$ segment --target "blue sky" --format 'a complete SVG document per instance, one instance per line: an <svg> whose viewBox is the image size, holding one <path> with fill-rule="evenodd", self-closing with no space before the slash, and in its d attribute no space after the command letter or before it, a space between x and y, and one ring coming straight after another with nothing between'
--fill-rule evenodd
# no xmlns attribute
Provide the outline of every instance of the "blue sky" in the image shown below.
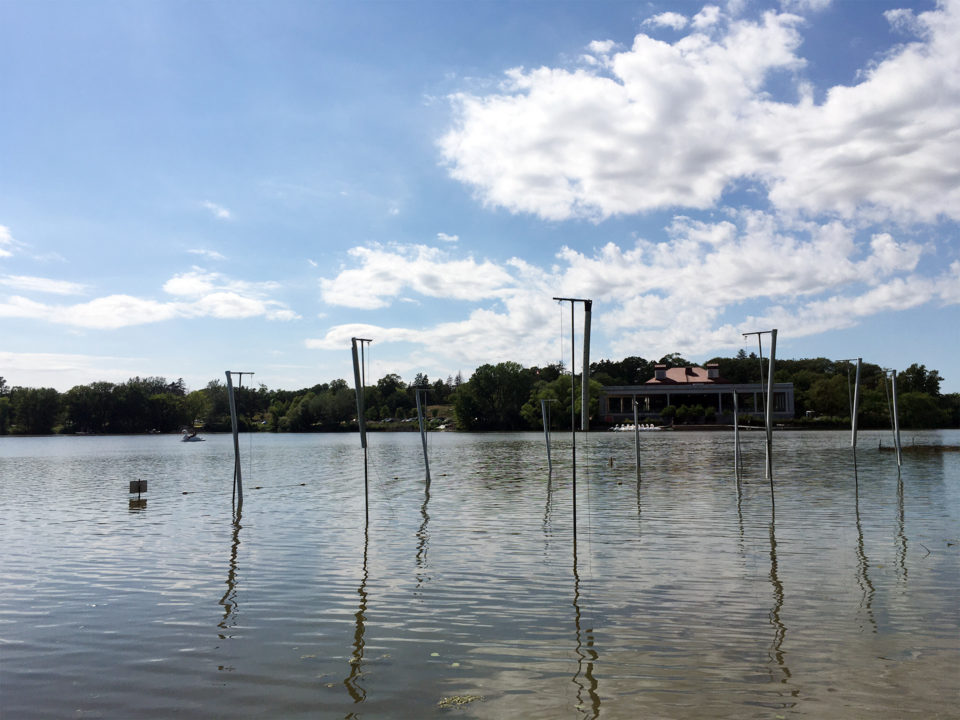
<svg viewBox="0 0 960 720"><path fill-rule="evenodd" d="M657 357L676 351L697 362L744 347L741 333L778 327L780 357L857 357L899 370L919 361L945 376L944 391L960 391L960 2L733 1L715 4L671 2L0 2L0 374L12 385L57 387L150 374L184 379L193 390L231 369L253 371L267 387L296 389L350 375L350 336L372 337L370 373L444 378L488 362L550 363L569 358L569 314L550 299L556 295L594 299L592 358Z"/></svg>

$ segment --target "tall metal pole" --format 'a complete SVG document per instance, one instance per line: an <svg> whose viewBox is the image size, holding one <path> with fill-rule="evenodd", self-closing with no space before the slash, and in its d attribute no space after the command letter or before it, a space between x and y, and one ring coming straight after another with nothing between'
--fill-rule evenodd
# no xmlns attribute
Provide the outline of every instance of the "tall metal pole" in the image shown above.
<svg viewBox="0 0 960 720"><path fill-rule="evenodd" d="M553 297L554 300L562 302L569 301L571 305L571 406L570 410L571 416L571 437L572 459L572 485L573 527L574 539L576 536L576 454L575 399L576 395L575 388L575 324L574 307L577 302L593 304L591 300L576 298Z"/></svg>
<svg viewBox="0 0 960 720"><path fill-rule="evenodd" d="M576 507L576 456L575 413L574 407L575 403L575 322L574 311L575 301L571 300L571 437L572 459L572 518L574 542L576 537L577 528Z"/></svg>
<svg viewBox="0 0 960 720"><path fill-rule="evenodd" d="M741 451L739 433L739 419L738 396L736 385L733 390L734 435L734 445L735 473L738 483L741 479Z"/></svg>
<svg viewBox="0 0 960 720"><path fill-rule="evenodd" d="M902 466L902 450L899 425L897 403L896 370L891 370L891 384L893 403L893 413L894 435L895 444L898 469Z"/></svg>
<svg viewBox="0 0 960 720"><path fill-rule="evenodd" d="M424 413L425 397L426 389L417 389L415 390L420 433L423 447L424 460L426 477L426 481L430 483L430 473L428 459L427 443ZM424 393L424 404L421 403L421 393Z"/></svg>
<svg viewBox="0 0 960 720"><path fill-rule="evenodd" d="M583 359L582 382L581 397L582 401L581 416L581 429L585 432L589 432L589 383L590 361L590 340L592 305L592 300L586 299L584 304Z"/></svg>
<svg viewBox="0 0 960 720"><path fill-rule="evenodd" d="M851 436L851 447L856 448L857 442L858 420L858 414L860 390L860 383L862 358L857 358L853 399L851 426L852 433Z"/></svg>
<svg viewBox="0 0 960 720"><path fill-rule="evenodd" d="M367 445L365 415L365 390L363 380L361 376L361 365L358 353L358 343L360 343L361 351L363 343L369 343L373 340L355 337L351 339L352 343L352 354L356 392L357 416L361 442L361 447L366 449Z"/></svg>
<svg viewBox="0 0 960 720"><path fill-rule="evenodd" d="M766 444L767 448L766 457L766 473L771 483L771 491L773 487L773 381L775 365L776 346L777 336L777 329L770 330L771 338L771 344L769 361L767 382L766 415L766 432L767 440Z"/></svg>
<svg viewBox="0 0 960 720"><path fill-rule="evenodd" d="M355 381L358 425L362 448L364 452L364 479L365 501L365 514L369 522L369 491L365 410L365 372L363 358L363 351L364 343L371 343L371 339L353 337L352 342L352 355ZM360 357L358 357L358 342L360 346Z"/></svg>
<svg viewBox="0 0 960 720"><path fill-rule="evenodd" d="M638 402L635 395L633 401L634 430L635 440L635 447L636 469L638 480L639 483L641 469L640 442L640 434L638 420Z"/></svg>
<svg viewBox="0 0 960 720"><path fill-rule="evenodd" d="M230 371L225 371L227 383L228 399L230 409L233 441L235 454L234 479L234 484L233 488L238 504L242 504L243 498L241 465L238 432L238 419L236 402L232 380L232 375L236 374L240 376L241 382L243 374L248 374L252 375L253 373Z"/></svg>

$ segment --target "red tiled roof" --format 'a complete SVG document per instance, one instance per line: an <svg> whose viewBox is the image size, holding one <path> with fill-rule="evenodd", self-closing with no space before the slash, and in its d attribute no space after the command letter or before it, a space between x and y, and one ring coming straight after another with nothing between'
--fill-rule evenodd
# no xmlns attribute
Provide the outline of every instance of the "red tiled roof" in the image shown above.
<svg viewBox="0 0 960 720"><path fill-rule="evenodd" d="M730 384L729 381L721 377L709 378L707 369L696 366L684 367L669 368L665 370L665 379L658 379L655 377L647 381L648 384Z"/></svg>

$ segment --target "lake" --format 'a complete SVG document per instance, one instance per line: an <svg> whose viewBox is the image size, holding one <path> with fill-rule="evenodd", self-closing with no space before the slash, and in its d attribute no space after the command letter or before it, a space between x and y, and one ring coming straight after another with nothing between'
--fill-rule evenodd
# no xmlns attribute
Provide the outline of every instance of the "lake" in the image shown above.
<svg viewBox="0 0 960 720"><path fill-rule="evenodd" d="M204 443L181 443L177 436L0 438L0 716L7 718L693 718L943 718L960 716L960 452L905 453L899 475L887 433L861 432L855 466L847 432L779 432L774 439L774 495L764 475L763 433L744 434L744 482L736 483L730 432L645 432L641 437L641 480L637 481L633 433L599 432L576 436L577 534L573 542L570 433L553 434L553 474L548 473L543 434L431 434L428 438L431 480L426 483L419 435L411 432L369 435L369 519L365 518L363 453L356 435L241 435L244 501L239 511L232 504L233 444L229 435L208 435ZM960 445L960 431L904 432L904 443ZM148 490L139 500L127 490L132 479L147 480Z"/></svg>

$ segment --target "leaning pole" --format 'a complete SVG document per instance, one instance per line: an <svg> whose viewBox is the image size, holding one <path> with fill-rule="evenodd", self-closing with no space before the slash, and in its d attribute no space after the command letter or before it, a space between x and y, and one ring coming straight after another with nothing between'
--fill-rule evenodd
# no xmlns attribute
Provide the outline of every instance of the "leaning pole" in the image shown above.
<svg viewBox="0 0 960 720"><path fill-rule="evenodd" d="M239 374L242 383L242 375L251 373L231 371L225 371L227 384L228 398L231 417L232 435L235 454L234 477L233 489L238 505L242 505L243 500L242 479L240 454L238 432L238 419L235 395L232 380L232 374Z"/></svg>
<svg viewBox="0 0 960 720"><path fill-rule="evenodd" d="M766 407L766 473L771 485L771 491L773 488L773 378L774 374L777 336L777 328L770 331L771 337L771 344L768 369Z"/></svg>
<svg viewBox="0 0 960 720"><path fill-rule="evenodd" d="M369 497L367 459L367 445L365 415L365 400L364 396L365 378L362 374L363 364L360 357L363 353L363 343L369 343L373 340L353 337L352 342L352 355L356 393L357 413L358 426L360 435L361 445L364 452L364 478L365 500L365 512L368 519L369 511ZM360 343L360 355L358 355L358 343Z"/></svg>
<svg viewBox="0 0 960 720"><path fill-rule="evenodd" d="M893 423L894 438L896 453L896 457L898 468L898 472L902 465L902 451L898 413L897 400L897 387L896 383L897 375L896 370L891 370L891 387L892 401Z"/></svg>

